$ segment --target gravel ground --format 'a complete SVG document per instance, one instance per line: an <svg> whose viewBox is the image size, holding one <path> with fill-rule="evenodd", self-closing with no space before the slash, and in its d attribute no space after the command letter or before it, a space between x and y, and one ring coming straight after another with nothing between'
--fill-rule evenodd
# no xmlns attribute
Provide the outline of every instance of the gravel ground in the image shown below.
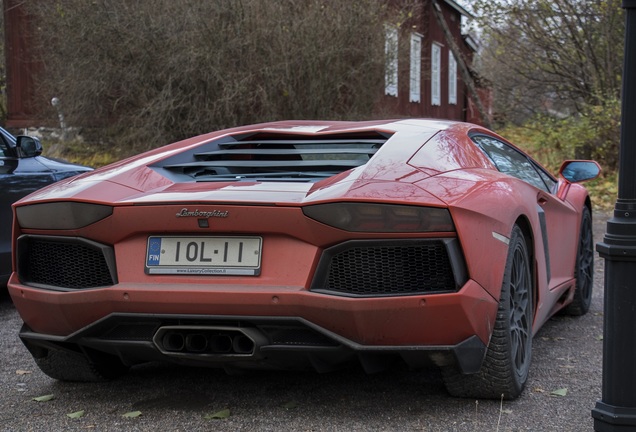
<svg viewBox="0 0 636 432"><path fill-rule="evenodd" d="M580 431L593 429L591 410L601 396L603 309L603 260L596 256L595 294L590 312L581 318L557 316L545 325L534 339L531 373L526 390L518 400L510 402L450 398L446 393L438 373L394 371L371 376L354 369L329 374L256 372L237 376L229 376L218 370L184 368L155 364L133 368L129 374L114 382L99 384L60 383L49 378L39 371L17 336L21 321L5 291L0 297L0 431L7 431L206 431L369 431L415 430L435 431ZM595 213L595 241L602 240L608 214ZM229 418L218 420L205 417L229 408ZM53 394L53 400L38 403L33 398ZM84 410L81 418L69 418L68 414ZM123 414L140 411L139 417L127 418Z"/></svg>

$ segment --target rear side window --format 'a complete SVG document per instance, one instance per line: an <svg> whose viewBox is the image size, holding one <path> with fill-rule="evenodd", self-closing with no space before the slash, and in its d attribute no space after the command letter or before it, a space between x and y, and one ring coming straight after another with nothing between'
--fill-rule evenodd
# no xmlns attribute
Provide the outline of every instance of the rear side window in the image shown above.
<svg viewBox="0 0 636 432"><path fill-rule="evenodd" d="M551 192L556 182L546 173L541 168L537 166L524 154L503 142L491 137L483 135L478 135L470 137L478 145L491 160L498 170L503 173L517 178L547 192Z"/></svg>

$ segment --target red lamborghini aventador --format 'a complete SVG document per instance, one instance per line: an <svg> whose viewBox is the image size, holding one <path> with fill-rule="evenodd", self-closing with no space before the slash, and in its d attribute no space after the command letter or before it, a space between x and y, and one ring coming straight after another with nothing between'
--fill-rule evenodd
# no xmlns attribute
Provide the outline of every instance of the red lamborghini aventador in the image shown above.
<svg viewBox="0 0 636 432"><path fill-rule="evenodd" d="M322 372L356 361L369 373L399 362L413 368L440 367L450 394L469 397L516 398L524 388L531 362L532 335L559 309L578 316L589 309L592 291L593 253L590 197L580 182L596 177L601 168L593 161L566 161L556 178L530 157L493 132L471 124L416 119L366 122L289 121L240 127L191 138L59 183L34 193L14 205L13 270L8 289L24 323L20 336L41 369L55 379L87 381L114 378L136 364L155 360L227 368L315 369Z"/></svg>

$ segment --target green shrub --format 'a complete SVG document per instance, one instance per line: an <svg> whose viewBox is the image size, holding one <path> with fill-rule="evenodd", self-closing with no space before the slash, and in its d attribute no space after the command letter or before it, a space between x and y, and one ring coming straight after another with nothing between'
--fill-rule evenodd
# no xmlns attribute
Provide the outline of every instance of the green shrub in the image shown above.
<svg viewBox="0 0 636 432"><path fill-rule="evenodd" d="M582 110L583 114L578 116L557 117L544 115L537 116L521 126L508 125L497 130L500 134L527 152L555 174L564 160L573 159L592 159L598 162L603 170L600 178L587 184L595 203L601 208L607 209L612 207L615 201L617 188L616 184L620 136L620 100L609 100L602 106L589 106Z"/></svg>
<svg viewBox="0 0 636 432"><path fill-rule="evenodd" d="M135 153L206 132L239 125L284 119L350 119L371 117L382 88L384 76L384 25L387 12L386 2L375 0L358 0L354 2L236 0L201 1L143 0L134 2L67 0L63 2L29 2L30 11L39 24L34 40L39 46L45 71L39 84L38 94L60 97L67 124L81 128L97 127L102 131L101 141L123 153Z"/></svg>

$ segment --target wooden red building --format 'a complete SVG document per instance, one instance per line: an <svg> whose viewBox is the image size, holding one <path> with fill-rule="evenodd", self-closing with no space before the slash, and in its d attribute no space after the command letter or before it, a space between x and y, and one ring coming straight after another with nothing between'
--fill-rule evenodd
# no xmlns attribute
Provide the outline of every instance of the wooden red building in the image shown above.
<svg viewBox="0 0 636 432"><path fill-rule="evenodd" d="M490 90L477 80L470 66L478 47L475 40L470 36L462 34L462 18L472 18L471 14L453 0L421 0L420 14L397 27L389 24L385 27L386 37L385 51L387 58L385 76L385 93L380 103L381 110L411 117L423 117L456 120L487 124L490 116L491 99ZM482 113L488 118L482 121Z"/></svg>
<svg viewBox="0 0 636 432"><path fill-rule="evenodd" d="M31 21L21 0L3 0L4 12L6 88L7 115L6 127L20 128L40 125L42 119L37 109L38 99L36 95L34 79L42 68L38 62L36 53L30 48L34 45L30 39L32 34L30 29Z"/></svg>

